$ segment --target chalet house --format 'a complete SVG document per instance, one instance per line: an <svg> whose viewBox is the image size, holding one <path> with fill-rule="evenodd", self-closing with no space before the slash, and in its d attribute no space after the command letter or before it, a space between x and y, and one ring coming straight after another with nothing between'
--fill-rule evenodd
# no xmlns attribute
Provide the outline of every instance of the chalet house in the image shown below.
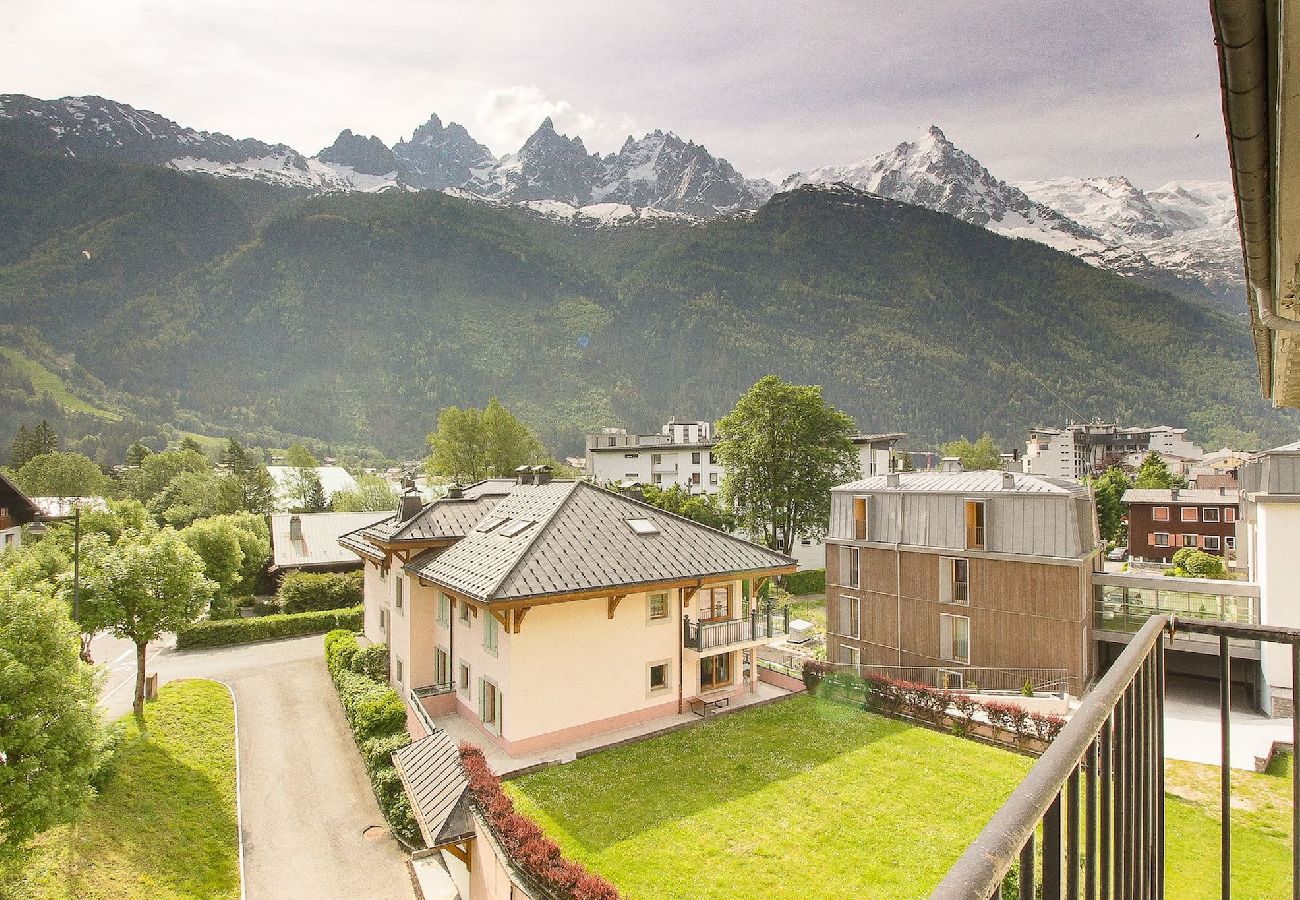
<svg viewBox="0 0 1300 900"><path fill-rule="evenodd" d="M514 480L492 479L459 490L424 506L409 495L397 516L345 536L339 541L365 559L365 635L389 646L391 684L424 714L459 713L509 756L520 756L669 715L756 687L756 649L784 636L788 623L754 601L766 578L796 569L788 557L585 482L551 480L545 467L535 467Z"/></svg>
<svg viewBox="0 0 1300 900"><path fill-rule="evenodd" d="M321 513L277 513L270 516L270 534L272 549L271 574L277 578L290 571L299 571L320 573L356 571L362 568L362 560L356 553L340 544L339 539L344 535L392 517L392 512L351 512L341 513L325 512Z"/></svg>
<svg viewBox="0 0 1300 900"><path fill-rule="evenodd" d="M10 546L19 546L22 538L21 526L37 519L40 514L38 507L8 478L0 472L0 552Z"/></svg>
<svg viewBox="0 0 1300 900"><path fill-rule="evenodd" d="M1187 546L1230 559L1235 557L1239 494L1225 487L1214 489L1128 489L1122 499L1127 508L1130 557L1137 561L1169 562L1176 551Z"/></svg>
<svg viewBox="0 0 1300 900"><path fill-rule="evenodd" d="M843 665L942 668L949 684L962 684L970 668L1064 669L1071 693L1079 694L1091 674L1091 577L1101 558L1093 502L1087 488L1073 481L998 471L893 473L844 484L834 489L826 558L827 572L828 660Z"/></svg>

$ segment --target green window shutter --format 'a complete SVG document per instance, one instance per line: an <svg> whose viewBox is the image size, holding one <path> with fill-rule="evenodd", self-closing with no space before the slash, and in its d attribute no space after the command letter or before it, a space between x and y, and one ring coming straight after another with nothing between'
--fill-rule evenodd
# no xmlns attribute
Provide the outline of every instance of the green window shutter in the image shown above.
<svg viewBox="0 0 1300 900"><path fill-rule="evenodd" d="M502 717L503 695L499 688L494 691L496 701L495 718L495 722L496 734L499 736L503 734L503 721Z"/></svg>

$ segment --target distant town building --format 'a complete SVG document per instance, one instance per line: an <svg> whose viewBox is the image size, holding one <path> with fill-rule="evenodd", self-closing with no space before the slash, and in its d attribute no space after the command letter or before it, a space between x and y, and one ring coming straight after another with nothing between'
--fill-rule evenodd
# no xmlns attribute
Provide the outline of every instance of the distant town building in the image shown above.
<svg viewBox="0 0 1300 900"><path fill-rule="evenodd" d="M1091 571L1101 565L1094 504L1087 489L1073 481L991 470L882 474L842 485L833 490L830 529L826 544L828 660L837 664L942 668L953 686L983 678L969 669L1063 669L1071 693L1080 694L1091 675Z"/></svg>
<svg viewBox="0 0 1300 900"><path fill-rule="evenodd" d="M295 466L271 465L266 467L275 484L275 498L277 511L288 511L298 504L295 495L300 470ZM356 481L346 469L335 465L324 465L312 467L320 480L324 495L327 503L337 492L356 490L358 486Z"/></svg>
<svg viewBox="0 0 1300 900"><path fill-rule="evenodd" d="M1023 471L1027 474L1079 480L1116 462L1136 467L1148 453L1155 452L1172 464L1171 468L1181 474L1204 455L1203 450L1188 439L1186 429L1167 426L1134 427L1095 423L1091 424L1071 424L1062 429L1040 428L1031 430L1023 460Z"/></svg>
<svg viewBox="0 0 1300 900"><path fill-rule="evenodd" d="M1180 548L1193 548L1234 560L1236 553L1236 525L1239 513L1239 493L1222 486L1217 489L1128 489L1122 499L1127 508L1130 557L1135 561L1168 562Z"/></svg>
<svg viewBox="0 0 1300 900"><path fill-rule="evenodd" d="M336 513L332 512L312 513L281 513L270 516L272 551L271 575L279 576L289 571L332 572L362 569L361 556L339 544L339 538L346 534L393 517L394 511L377 512Z"/></svg>
<svg viewBox="0 0 1300 900"><path fill-rule="evenodd" d="M21 545L22 536L21 526L31 522L40 516L39 508L8 478L0 472L0 552L8 547Z"/></svg>

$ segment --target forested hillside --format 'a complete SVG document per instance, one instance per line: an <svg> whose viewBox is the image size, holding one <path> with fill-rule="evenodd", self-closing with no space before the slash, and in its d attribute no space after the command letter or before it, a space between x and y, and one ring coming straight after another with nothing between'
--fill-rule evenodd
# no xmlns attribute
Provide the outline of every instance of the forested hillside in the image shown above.
<svg viewBox="0 0 1300 900"><path fill-rule="evenodd" d="M781 195L751 217L593 229L557 223L527 212L432 193L308 197L245 182L222 182L160 170L66 160L0 149L0 229L13 238L0 247L0 322L28 326L100 382L126 415L248 434L287 433L400 454L416 453L443 405L481 404L497 395L560 453L577 451L583 430L608 423L649 429L668 416L719 417L762 374L819 385L866 430L903 430L919 445L988 430L1011 447L1032 424L1090 417L1187 425L1200 442L1260 446L1295 435L1296 421L1260 400L1249 342L1240 323L1172 295L1135 284L1035 243L1009 240L950 217L847 190L807 188Z"/></svg>

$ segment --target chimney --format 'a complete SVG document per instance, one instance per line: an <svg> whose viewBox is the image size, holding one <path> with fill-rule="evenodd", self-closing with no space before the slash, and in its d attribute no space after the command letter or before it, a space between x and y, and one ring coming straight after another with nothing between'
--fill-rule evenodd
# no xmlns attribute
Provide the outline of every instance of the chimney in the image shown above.
<svg viewBox="0 0 1300 900"><path fill-rule="evenodd" d="M900 484L899 474L892 471L886 474L886 487L891 488L898 488Z"/></svg>
<svg viewBox="0 0 1300 900"><path fill-rule="evenodd" d="M1173 501L1178 501L1180 493L1180 488L1171 488L1171 495L1170 499Z"/></svg>
<svg viewBox="0 0 1300 900"><path fill-rule="evenodd" d="M963 466L959 457L943 457L940 466L940 471L946 473L959 473L964 471Z"/></svg>
<svg viewBox="0 0 1300 900"><path fill-rule="evenodd" d="M514 475L516 476L517 484L524 485L534 483L533 472L531 467L526 465L521 465L514 470Z"/></svg>
<svg viewBox="0 0 1300 900"><path fill-rule="evenodd" d="M552 468L548 465L543 464L531 467L533 483L539 485L548 484L552 479Z"/></svg>
<svg viewBox="0 0 1300 900"><path fill-rule="evenodd" d="M292 515L289 520L289 537L291 541L301 542L303 539L301 519L299 515Z"/></svg>
<svg viewBox="0 0 1300 900"><path fill-rule="evenodd" d="M398 515L401 521L407 521L417 514L423 508L423 503L419 494L415 492L407 492L400 496Z"/></svg>
<svg viewBox="0 0 1300 900"><path fill-rule="evenodd" d="M1001 485L1003 490L1014 490L1016 485L1014 474L1011 472L1003 472L1001 478Z"/></svg>
<svg viewBox="0 0 1300 900"><path fill-rule="evenodd" d="M448 488L446 499L457 500L463 499L463 489L458 483L452 483Z"/></svg>

